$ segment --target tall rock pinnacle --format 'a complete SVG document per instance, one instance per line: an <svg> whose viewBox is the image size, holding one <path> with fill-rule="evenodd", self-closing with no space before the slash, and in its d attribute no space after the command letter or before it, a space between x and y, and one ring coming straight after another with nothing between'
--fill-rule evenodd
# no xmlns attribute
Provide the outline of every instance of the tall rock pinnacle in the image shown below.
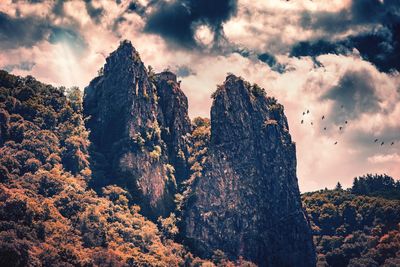
<svg viewBox="0 0 400 267"><path fill-rule="evenodd" d="M187 100L176 82L167 80L165 86L158 78L163 75L156 75L146 69L138 53L129 41L123 41L117 50L110 54L103 69L99 76L92 80L89 86L85 88L84 105L85 114L88 118L87 125L90 131L90 139L92 143L92 165L94 169L93 185L97 188L110 184L117 184L128 189L134 201L142 207L142 213L154 219L160 215L164 216L173 210L174 204L173 199L176 188L175 171L174 164L178 163L180 169L185 169L187 150L185 146L185 136L190 130L190 122L187 114ZM174 157L170 159L171 151L182 151L180 160ZM170 119L170 113L174 115L174 119ZM158 84L164 85L157 89ZM175 104L182 102L186 105Z"/></svg>
<svg viewBox="0 0 400 267"><path fill-rule="evenodd" d="M315 256L310 228L302 208L296 174L296 160L295 145L291 140L287 120L283 112L283 106L277 103L275 99L264 96L264 90L252 85L233 75L229 75L223 85L219 87L215 93L211 113L211 139L201 173L192 184L183 214L184 231L189 244L201 255L210 256L214 250L220 249L233 259L241 256L262 266L315 266Z"/></svg>

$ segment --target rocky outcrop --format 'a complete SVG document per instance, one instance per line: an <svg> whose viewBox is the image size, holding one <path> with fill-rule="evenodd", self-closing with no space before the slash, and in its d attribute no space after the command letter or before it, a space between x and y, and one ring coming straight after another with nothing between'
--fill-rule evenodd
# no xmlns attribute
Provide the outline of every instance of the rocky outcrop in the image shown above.
<svg viewBox="0 0 400 267"><path fill-rule="evenodd" d="M183 230L189 245L202 256L210 256L214 250L220 249L233 259L241 256L262 266L315 266L315 257L310 228L302 208L296 174L296 158L295 145L291 140L287 120L283 112L283 106L277 103L275 99L266 97L264 90L255 85L253 86L233 75L229 75L224 83L213 95L214 99L211 111L211 140L203 164L194 168L200 171L191 182L183 213Z"/></svg>
<svg viewBox="0 0 400 267"><path fill-rule="evenodd" d="M105 66L85 90L84 101L84 112L87 118L86 126L90 131L92 184L99 192L104 185L116 184L126 188L132 196L132 202L140 205L143 214L153 219L167 215L176 208L174 204L174 194L178 191L176 186L182 182L183 200L176 209L181 217L181 234L196 253L208 257L217 249L224 251L232 260L241 256L262 266L315 266L315 258L309 225L302 209L297 181L295 146L292 142L283 108L275 99L266 97L264 90L230 74L213 96L214 100L211 112L211 135L209 120L193 120L197 128L193 131L188 115L188 103L174 74L168 71L156 74L146 69L137 52L127 40L106 59Z"/></svg>
<svg viewBox="0 0 400 267"><path fill-rule="evenodd" d="M164 130L162 133L162 138L167 145L168 151L168 156L176 171L175 176L178 184L188 177L189 171L187 161L189 155L188 148L188 135L191 131L191 124L188 115L188 102L187 98L180 88L180 83L177 82L176 75L169 71L165 71L154 76L159 97L158 101L159 107L161 111L159 121L161 121Z"/></svg>
<svg viewBox="0 0 400 267"><path fill-rule="evenodd" d="M88 119L86 125L90 132L92 166L93 172L92 185L98 189L108 184L117 184L126 188L132 194L133 202L141 205L142 213L152 218L167 215L174 207L173 199L176 190L175 169L175 163L181 170L186 168L186 161L185 136L190 130L190 123L187 113L187 100L176 81L158 80L157 76L147 70L142 62L138 53L129 41L123 41L117 50L110 54L103 69L99 72L99 76L92 80L85 90L84 99L84 112ZM180 158L171 155L176 151L182 151Z"/></svg>

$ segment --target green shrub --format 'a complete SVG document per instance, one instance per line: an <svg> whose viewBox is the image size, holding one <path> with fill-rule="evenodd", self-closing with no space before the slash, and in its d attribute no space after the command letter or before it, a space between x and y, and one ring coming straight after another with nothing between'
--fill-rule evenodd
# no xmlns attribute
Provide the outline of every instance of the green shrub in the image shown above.
<svg viewBox="0 0 400 267"><path fill-rule="evenodd" d="M159 159L161 155L162 150L160 146L156 145L155 147L154 145L153 152L152 150L149 154L152 159L159 160Z"/></svg>
<svg viewBox="0 0 400 267"><path fill-rule="evenodd" d="M252 94L256 97L265 96L266 94L265 89L260 87L259 85L255 83L251 88L251 90Z"/></svg>

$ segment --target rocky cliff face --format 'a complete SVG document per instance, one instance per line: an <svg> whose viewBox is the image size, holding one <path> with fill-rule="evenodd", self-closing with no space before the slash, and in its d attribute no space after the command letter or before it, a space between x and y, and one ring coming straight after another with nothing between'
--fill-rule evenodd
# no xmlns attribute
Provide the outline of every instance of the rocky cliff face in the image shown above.
<svg viewBox="0 0 400 267"><path fill-rule="evenodd" d="M92 169L93 173L92 185L97 189L109 184L117 184L127 189L132 196L133 202L141 205L143 214L154 219L161 215L166 217L174 208L174 195L178 190L176 185L182 182L183 201L176 210L181 210L181 233L193 250L202 256L210 257L214 250L221 249L233 260L241 256L262 266L315 266L315 258L309 225L302 209L297 181L295 146L292 142L283 108L275 99L266 97L264 90L230 74L213 96L214 100L211 112L211 121L198 119L194 121L196 128L193 132L187 112L188 108L187 98L182 92L174 74L168 71L156 74L145 68L137 52L127 40L107 58L104 68L85 90L84 101L84 112L88 119L86 124L90 132Z"/></svg>
<svg viewBox="0 0 400 267"><path fill-rule="evenodd" d="M188 115L188 103L187 98L180 88L180 84L177 82L175 74L168 71L155 75L155 79L157 91L159 97L158 102L160 111L161 110L159 119L162 123L164 131L162 133L162 138L167 145L168 151L168 156L175 169L175 175L177 183L179 184L188 177L189 171L187 161L189 155L188 148L188 135L191 131L191 124Z"/></svg>
<svg viewBox="0 0 400 267"><path fill-rule="evenodd" d="M151 218L155 218L160 215L166 216L174 207L173 198L176 188L175 171L175 164L182 170L186 170L186 163L187 151L185 143L185 136L190 130L190 123L187 113L187 100L176 81L169 81L168 77L164 79L157 79L158 75L148 72L138 54L129 41L124 41L106 60L106 64L98 77L92 80L89 86L85 88L84 103L85 116L89 118L86 125L90 131L90 138L92 145L91 155L94 172L93 184L96 189L108 184L118 184L128 189L132 196L135 203L140 204L143 213ZM180 171L179 175L185 175L185 171Z"/></svg>
<svg viewBox="0 0 400 267"><path fill-rule="evenodd" d="M310 228L301 205L296 173L296 164L295 145L291 139L286 118L283 112L283 106L277 103L275 99L265 97L262 89L257 86L253 86L233 75L229 75L223 85L215 92L211 113L211 140L206 153L202 155L203 163L191 168L197 172L192 179L183 214L184 233L192 248L204 256L210 256L215 249L223 250L230 258L241 256L262 266L315 266L315 257Z"/></svg>

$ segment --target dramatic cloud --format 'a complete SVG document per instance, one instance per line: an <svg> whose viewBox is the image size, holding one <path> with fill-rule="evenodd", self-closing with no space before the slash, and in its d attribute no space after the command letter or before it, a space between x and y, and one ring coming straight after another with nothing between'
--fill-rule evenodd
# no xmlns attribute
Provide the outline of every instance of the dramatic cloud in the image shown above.
<svg viewBox="0 0 400 267"><path fill-rule="evenodd" d="M296 44L291 51L291 56L311 56L313 57L325 54L350 54L353 48L357 49L363 58L373 63L381 70L387 72L395 69L400 71L400 44L398 40L400 40L400 24L395 25L393 30L384 27L374 31L348 37L344 39L335 41L330 41L321 39L317 41L303 41Z"/></svg>
<svg viewBox="0 0 400 267"><path fill-rule="evenodd" d="M4 70L11 72L15 69L24 70L24 71L28 71L32 70L32 69L35 64L34 62L26 61L22 61L21 63L17 64L12 64L6 65L4 66Z"/></svg>
<svg viewBox="0 0 400 267"><path fill-rule="evenodd" d="M367 70L361 70L355 71L349 70L341 79L338 85L334 87L321 98L324 99L329 99L335 102L333 115L336 123L342 123L347 120L358 118L360 114L377 112L381 111L380 106L380 100L376 94L376 91L374 87L374 82L373 78Z"/></svg>
<svg viewBox="0 0 400 267"><path fill-rule="evenodd" d="M258 59L263 62L267 64L272 68L270 69L277 71L281 73L285 70L285 66L281 64L276 60L275 56L272 55L268 53L263 53L259 55L258 54Z"/></svg>
<svg viewBox="0 0 400 267"><path fill-rule="evenodd" d="M4 49L19 47L30 47L40 41L47 38L51 32L52 28L45 21L33 17L17 18L13 18L6 14L0 11L0 39L1 47Z"/></svg>
<svg viewBox="0 0 400 267"><path fill-rule="evenodd" d="M355 0L348 2L351 4L335 12L329 11L311 11L305 10L302 15L301 21L301 25L306 28L311 28L315 30L320 29L331 34L341 33L353 29L358 26L366 26L383 25L388 26L394 23L399 23L399 3L395 0L382 1L380 0Z"/></svg>
<svg viewBox="0 0 400 267"><path fill-rule="evenodd" d="M72 29L56 26L41 18L33 17L14 18L0 11L0 47L4 49L10 49L20 47L31 47L40 42L46 40L55 43L61 39L66 38L75 43L79 43L80 48L84 48L84 42L80 35Z"/></svg>
<svg viewBox="0 0 400 267"><path fill-rule="evenodd" d="M186 66L178 66L177 70L176 68L176 73L178 77L182 77L183 78L187 77L191 75L195 75L195 73L190 67Z"/></svg>
<svg viewBox="0 0 400 267"><path fill-rule="evenodd" d="M199 27L204 26L208 27L213 35L212 38L216 43L223 36L222 23L226 21L236 13L237 5L236 0L223 0L219 1L207 0L200 1L192 0L176 0L172 1L159 1L153 6L153 10L147 19L145 30L151 33L155 33L179 45L189 48L200 45L196 38L196 32Z"/></svg>
<svg viewBox="0 0 400 267"><path fill-rule="evenodd" d="M316 56L329 53L344 54L350 51L354 48L358 50L364 59L373 63L382 71L400 70L400 6L398 1L360 0L353 0L348 8L344 8L336 12L332 12L324 11L320 12L304 11L300 21L303 28L321 32L322 39L311 41L303 41L295 45L291 51L291 55L296 56Z"/></svg>
<svg viewBox="0 0 400 267"><path fill-rule="evenodd" d="M100 7L98 8L94 7L91 0L85 0L85 4L87 12L92 19L97 23L99 23L102 15L103 15L104 11L104 9Z"/></svg>

